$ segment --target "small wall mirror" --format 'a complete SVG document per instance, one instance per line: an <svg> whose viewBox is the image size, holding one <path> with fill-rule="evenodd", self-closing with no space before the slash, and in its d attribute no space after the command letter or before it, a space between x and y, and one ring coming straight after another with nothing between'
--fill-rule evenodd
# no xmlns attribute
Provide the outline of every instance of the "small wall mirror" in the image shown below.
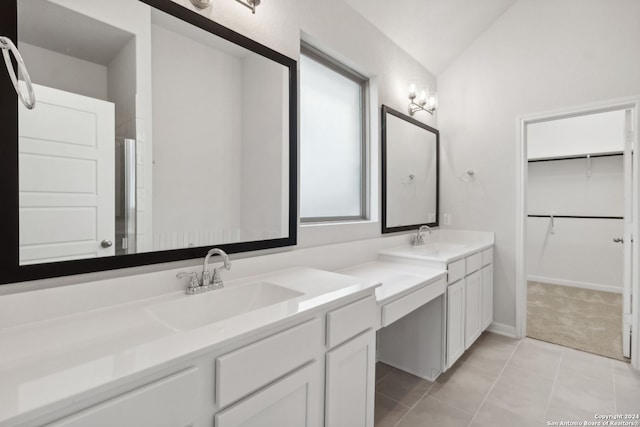
<svg viewBox="0 0 640 427"><path fill-rule="evenodd" d="M386 106L382 106L382 191L383 195L382 216L382 233L388 233L415 229L421 225L437 226L439 214L439 133L440 131Z"/></svg>
<svg viewBox="0 0 640 427"><path fill-rule="evenodd" d="M30 111L17 102L6 77L0 78L5 151L0 159L3 182L5 253L3 283L200 257L212 246L220 246L229 253L291 245L296 243L296 73L296 62L169 0L16 0L4 2L0 10L0 32L16 41L34 84L38 106Z"/></svg>

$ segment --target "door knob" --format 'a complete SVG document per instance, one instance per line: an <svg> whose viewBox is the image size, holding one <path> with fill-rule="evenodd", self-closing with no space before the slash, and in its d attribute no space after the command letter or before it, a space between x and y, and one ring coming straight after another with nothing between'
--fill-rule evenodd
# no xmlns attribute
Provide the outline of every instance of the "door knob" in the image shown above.
<svg viewBox="0 0 640 427"><path fill-rule="evenodd" d="M114 243L110 240L104 240L101 242L101 246L104 248L108 248L112 246L113 244Z"/></svg>
<svg viewBox="0 0 640 427"><path fill-rule="evenodd" d="M613 238L613 242L620 243L624 243L624 239L622 238Z"/></svg>

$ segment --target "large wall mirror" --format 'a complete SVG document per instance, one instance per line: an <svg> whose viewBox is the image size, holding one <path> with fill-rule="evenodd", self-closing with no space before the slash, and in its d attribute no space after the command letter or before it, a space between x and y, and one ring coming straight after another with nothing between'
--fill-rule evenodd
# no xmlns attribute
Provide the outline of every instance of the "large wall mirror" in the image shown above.
<svg viewBox="0 0 640 427"><path fill-rule="evenodd" d="M3 242L0 283L4 283L200 257L213 245L232 253L296 244L296 110L296 62L169 0L11 0L0 5L0 33L16 41L34 83L37 105L32 111L19 104L6 73L0 74L0 99L3 116L1 151Z"/></svg>
<svg viewBox="0 0 640 427"><path fill-rule="evenodd" d="M391 108L382 106L382 183L383 200L382 211L382 233L388 233L415 229L421 225L437 226L439 214L439 131Z"/></svg>

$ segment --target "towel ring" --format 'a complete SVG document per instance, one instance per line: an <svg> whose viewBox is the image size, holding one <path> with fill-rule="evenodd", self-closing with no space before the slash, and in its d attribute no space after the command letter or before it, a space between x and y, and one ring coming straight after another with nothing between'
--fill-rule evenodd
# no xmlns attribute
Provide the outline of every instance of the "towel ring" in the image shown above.
<svg viewBox="0 0 640 427"><path fill-rule="evenodd" d="M15 90L24 106L28 109L32 109L35 108L36 100L33 86L24 62L16 46L9 38L0 35L0 45L6 66ZM16 60L18 68L24 79L28 93L28 97L25 97L18 84L18 80L14 71L10 56L11 52Z"/></svg>

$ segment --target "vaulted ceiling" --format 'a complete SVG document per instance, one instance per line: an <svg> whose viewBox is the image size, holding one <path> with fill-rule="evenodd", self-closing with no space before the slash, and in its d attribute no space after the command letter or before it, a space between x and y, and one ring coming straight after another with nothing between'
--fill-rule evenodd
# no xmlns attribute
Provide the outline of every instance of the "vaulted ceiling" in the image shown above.
<svg viewBox="0 0 640 427"><path fill-rule="evenodd" d="M379 29L388 37L433 73L437 75L442 71L481 34L495 22L516 0L344 0L348 4Z"/></svg>

